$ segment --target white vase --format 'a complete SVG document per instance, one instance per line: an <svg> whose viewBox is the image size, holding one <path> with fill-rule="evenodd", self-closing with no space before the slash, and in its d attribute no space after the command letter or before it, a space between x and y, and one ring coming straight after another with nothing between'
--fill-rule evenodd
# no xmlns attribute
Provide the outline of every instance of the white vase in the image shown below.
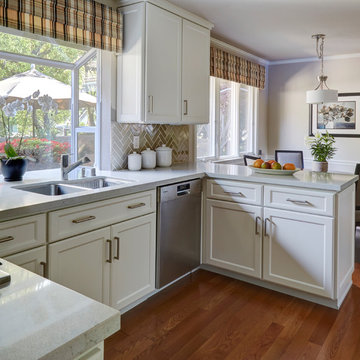
<svg viewBox="0 0 360 360"><path fill-rule="evenodd" d="M312 170L316 172L327 172L328 170L328 162L322 162L313 160L312 165Z"/></svg>

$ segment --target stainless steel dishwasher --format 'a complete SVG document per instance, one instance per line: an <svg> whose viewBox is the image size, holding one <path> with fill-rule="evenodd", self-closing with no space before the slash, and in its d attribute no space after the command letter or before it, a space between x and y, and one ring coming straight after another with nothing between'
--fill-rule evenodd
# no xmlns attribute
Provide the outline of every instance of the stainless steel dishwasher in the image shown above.
<svg viewBox="0 0 360 360"><path fill-rule="evenodd" d="M158 188L157 237L156 270L156 288L160 288L199 266L200 262L201 213L201 180L197 179Z"/></svg>

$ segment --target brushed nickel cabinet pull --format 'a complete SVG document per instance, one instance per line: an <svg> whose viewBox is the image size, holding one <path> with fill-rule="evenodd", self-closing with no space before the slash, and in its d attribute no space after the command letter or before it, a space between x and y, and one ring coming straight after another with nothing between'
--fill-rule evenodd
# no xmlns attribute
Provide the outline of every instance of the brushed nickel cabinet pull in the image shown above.
<svg viewBox="0 0 360 360"><path fill-rule="evenodd" d="M46 262L41 261L40 264L42 267L42 276L45 277L46 277Z"/></svg>
<svg viewBox="0 0 360 360"><path fill-rule="evenodd" d="M258 223L259 219L261 222L261 218L258 216L256 216L255 223L255 235L259 235L258 227Z"/></svg>
<svg viewBox="0 0 360 360"><path fill-rule="evenodd" d="M266 218L265 221L264 231L264 235L265 237L269 237L268 233L267 232L267 222L271 223L271 220L268 218Z"/></svg>
<svg viewBox="0 0 360 360"><path fill-rule="evenodd" d="M106 243L110 244L109 245L109 256L107 260L106 261L106 262L111 263L112 263L112 241L110 240L106 240Z"/></svg>
<svg viewBox="0 0 360 360"><path fill-rule="evenodd" d="M128 209L134 209L145 206L147 205L144 203L137 203L139 204L130 205L129 204Z"/></svg>
<svg viewBox="0 0 360 360"><path fill-rule="evenodd" d="M231 196L235 196L246 197L242 192L230 192L224 191L224 193Z"/></svg>
<svg viewBox="0 0 360 360"><path fill-rule="evenodd" d="M295 200L293 199L288 198L288 199L285 200L292 203L293 203L297 205L313 206L312 203L311 203L308 201Z"/></svg>
<svg viewBox="0 0 360 360"><path fill-rule="evenodd" d="M188 100L184 100L184 104L185 108L183 116L184 115L188 115Z"/></svg>
<svg viewBox="0 0 360 360"><path fill-rule="evenodd" d="M88 216L84 217L72 220L72 224L73 223L77 224L89 221L96 219L96 217L94 216Z"/></svg>
<svg viewBox="0 0 360 360"><path fill-rule="evenodd" d="M148 98L149 103L148 110L149 113L153 113L153 96L151 95L149 95Z"/></svg>
<svg viewBox="0 0 360 360"><path fill-rule="evenodd" d="M119 260L120 258L120 238L118 237L114 237L114 240L116 240L117 246L116 252L116 256L114 256L114 259Z"/></svg>
<svg viewBox="0 0 360 360"><path fill-rule="evenodd" d="M12 236L8 236L6 237L0 238L0 243L2 243L14 240L14 237Z"/></svg>

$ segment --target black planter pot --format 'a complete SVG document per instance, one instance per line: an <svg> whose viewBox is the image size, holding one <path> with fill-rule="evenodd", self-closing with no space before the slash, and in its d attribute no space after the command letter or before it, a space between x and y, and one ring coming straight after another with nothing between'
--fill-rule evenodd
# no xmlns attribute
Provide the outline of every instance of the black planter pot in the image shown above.
<svg viewBox="0 0 360 360"><path fill-rule="evenodd" d="M13 181L20 181L23 179L23 175L25 174L27 166L27 159L15 159L11 160L7 159L1 159L1 171L4 177L4 180L8 182Z"/></svg>

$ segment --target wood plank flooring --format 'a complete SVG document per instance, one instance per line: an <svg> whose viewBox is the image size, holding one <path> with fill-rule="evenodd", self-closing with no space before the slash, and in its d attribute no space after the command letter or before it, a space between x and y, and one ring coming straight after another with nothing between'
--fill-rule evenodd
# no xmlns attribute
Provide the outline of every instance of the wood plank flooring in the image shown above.
<svg viewBox="0 0 360 360"><path fill-rule="evenodd" d="M224 360L239 359L293 360L297 359L310 360L343 360L360 359L360 264L356 264L354 275L354 284L339 311L209 272L200 270L154 296L122 316L122 330L105 340L105 360L135 359L178 360L215 359Z"/></svg>

